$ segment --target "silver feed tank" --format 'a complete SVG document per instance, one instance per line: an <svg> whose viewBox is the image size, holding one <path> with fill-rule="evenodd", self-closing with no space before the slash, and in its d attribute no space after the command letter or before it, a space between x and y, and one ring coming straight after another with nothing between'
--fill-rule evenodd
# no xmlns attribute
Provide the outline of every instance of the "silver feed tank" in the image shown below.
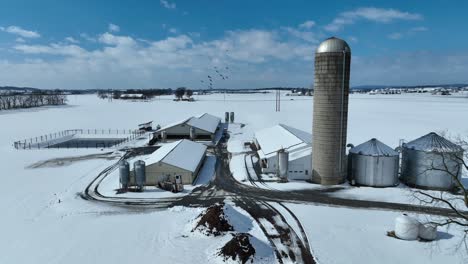
<svg viewBox="0 0 468 264"><path fill-rule="evenodd" d="M284 150L285 149L281 149L277 152L277 156L278 162L277 160L278 168L277 174L279 178L283 181L287 181L288 177L288 171L289 155L288 151Z"/></svg>
<svg viewBox="0 0 468 264"><path fill-rule="evenodd" d="M229 121L229 112L225 112L225 123L228 123Z"/></svg>
<svg viewBox="0 0 468 264"><path fill-rule="evenodd" d="M146 182L146 175L145 166L145 162L141 160L138 160L134 162L134 167L135 183L137 188L141 190L144 186Z"/></svg>
<svg viewBox="0 0 468 264"><path fill-rule="evenodd" d="M167 134L165 130L161 131L161 138L162 142L166 142L167 136Z"/></svg>
<svg viewBox="0 0 468 264"><path fill-rule="evenodd" d="M120 183L120 187L123 189L128 189L129 184L130 180L130 167L128 162L124 160L123 160L119 162L119 167Z"/></svg>
<svg viewBox="0 0 468 264"><path fill-rule="evenodd" d="M378 140L374 138L355 147L352 147L349 151L349 179L352 184L377 187L389 187L398 185L399 153Z"/></svg>
<svg viewBox="0 0 468 264"><path fill-rule="evenodd" d="M456 187L454 177L460 179L462 165L460 160L463 158L463 148L455 144L433 132L407 143L403 144L402 149L402 167L401 180L410 186L424 189L445 190L452 190Z"/></svg>
<svg viewBox="0 0 468 264"><path fill-rule="evenodd" d="M230 122L233 123L234 123L234 116L235 118L234 112L230 112Z"/></svg>
<svg viewBox="0 0 468 264"><path fill-rule="evenodd" d="M194 127L190 127L189 132L189 136L191 140L195 140L196 136L195 128Z"/></svg>

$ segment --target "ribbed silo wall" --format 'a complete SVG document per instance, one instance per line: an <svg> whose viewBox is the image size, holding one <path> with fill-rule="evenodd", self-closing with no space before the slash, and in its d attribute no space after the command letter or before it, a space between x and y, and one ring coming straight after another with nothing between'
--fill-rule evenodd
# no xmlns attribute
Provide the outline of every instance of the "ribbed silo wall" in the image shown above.
<svg viewBox="0 0 468 264"><path fill-rule="evenodd" d="M345 152L347 129L350 68L351 53L329 52L327 53L316 53L315 60L315 69L313 111L313 144L312 167L313 171L312 176L312 181L318 183L326 185L339 184L343 182L346 174L346 165Z"/></svg>

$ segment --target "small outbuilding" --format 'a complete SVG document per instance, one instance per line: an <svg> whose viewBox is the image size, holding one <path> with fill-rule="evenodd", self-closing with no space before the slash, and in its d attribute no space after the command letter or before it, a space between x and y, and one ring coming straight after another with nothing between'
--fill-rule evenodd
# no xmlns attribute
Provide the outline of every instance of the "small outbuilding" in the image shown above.
<svg viewBox="0 0 468 264"><path fill-rule="evenodd" d="M120 97L120 99L127 100L144 100L148 98L143 94L121 94Z"/></svg>
<svg viewBox="0 0 468 264"><path fill-rule="evenodd" d="M213 140L217 131L218 131L221 119L215 116L206 113L199 116L192 117L184 119L179 121L165 126L157 130L156 133L161 139L161 135L164 131L166 139L191 139L191 132L195 140Z"/></svg>
<svg viewBox="0 0 468 264"><path fill-rule="evenodd" d="M288 179L297 180L310 180L312 147L311 148L312 135L304 131L282 124L278 124L278 125L260 130L255 133L254 143L256 147L263 173L277 173L278 169L278 151L285 150L289 153L288 170Z"/></svg>
<svg viewBox="0 0 468 264"><path fill-rule="evenodd" d="M425 189L444 190L453 190L456 186L456 178L461 179L462 161L464 151L462 147L451 142L438 134L432 132L426 135L402 145L402 167L401 180L409 186Z"/></svg>
<svg viewBox="0 0 468 264"><path fill-rule="evenodd" d="M348 175L349 179L352 184L376 187L389 187L398 185L399 157L399 153L390 147L378 140L374 138L355 147L350 145L352 147L349 151Z"/></svg>
<svg viewBox="0 0 468 264"><path fill-rule="evenodd" d="M146 165L145 171L146 173L146 186L155 186L160 182L169 181L175 181L175 176L180 175L182 179L182 184L191 184L196 178L205 158L207 148L205 145L184 139L166 144L160 148L143 160ZM132 175L134 174L132 170Z"/></svg>

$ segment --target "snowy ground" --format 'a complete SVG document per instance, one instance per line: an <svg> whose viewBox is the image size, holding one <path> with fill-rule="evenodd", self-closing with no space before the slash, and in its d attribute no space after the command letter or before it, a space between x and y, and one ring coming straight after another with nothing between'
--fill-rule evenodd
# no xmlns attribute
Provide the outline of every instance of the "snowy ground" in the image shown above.
<svg viewBox="0 0 468 264"><path fill-rule="evenodd" d="M70 96L69 106L32 109L0 112L0 164L2 168L3 192L0 207L2 214L0 263L128 263L137 260L143 262L155 261L169 263L195 263L220 262L213 254L223 241L207 238L186 237L186 227L199 214L200 209L177 208L160 211L147 211L133 210L92 203L81 199L78 195L98 173L116 161L117 157L86 159L32 168L26 167L48 159L103 153L111 150L107 149L14 150L12 143L17 140L74 128L119 129L137 129L137 124L153 120L155 124L167 124L205 111L223 118L225 111L235 111L237 122L245 123L243 138L238 138L239 142L247 140L255 130L282 123L308 131L312 128L312 98L297 97L293 98L283 97L281 112L275 112L274 94L243 95L227 95L225 102L222 95L195 96L196 102L173 102L171 97L162 97L150 102L110 101L98 99L96 95ZM321 263L360 263L364 260L369 263L463 263L461 252L453 253L451 249L458 241L460 233L455 229L449 230L437 244L424 244L400 241L385 237L385 232L393 228L393 221L397 213L372 210L356 210L292 204L290 206L304 225L313 251ZM468 123L459 121L468 113L468 99L459 97L420 95L351 95L350 99L348 139L350 143L358 144L375 137L391 146L396 146L400 139L410 140L432 131L448 130L452 134L468 135ZM142 138L140 142L145 142L148 138Z"/></svg>

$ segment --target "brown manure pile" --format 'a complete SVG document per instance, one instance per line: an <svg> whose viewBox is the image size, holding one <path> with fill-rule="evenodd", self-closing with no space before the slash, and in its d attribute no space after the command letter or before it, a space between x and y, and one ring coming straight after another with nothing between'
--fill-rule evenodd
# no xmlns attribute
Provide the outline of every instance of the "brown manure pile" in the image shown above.
<svg viewBox="0 0 468 264"><path fill-rule="evenodd" d="M223 203L219 204L216 204L209 207L206 211L199 215L199 219L196 226L192 231L199 230L203 233L207 235L211 235L218 236L224 233L229 231L233 231L233 227L229 223L225 216L223 209L224 205Z"/></svg>
<svg viewBox="0 0 468 264"><path fill-rule="evenodd" d="M255 250L251 243L249 239L250 235L245 233L234 234L232 239L225 244L220 250L219 255L224 257L225 261L231 258L233 260L237 260L242 263L247 263L248 261L253 262L253 257L255 254Z"/></svg>

